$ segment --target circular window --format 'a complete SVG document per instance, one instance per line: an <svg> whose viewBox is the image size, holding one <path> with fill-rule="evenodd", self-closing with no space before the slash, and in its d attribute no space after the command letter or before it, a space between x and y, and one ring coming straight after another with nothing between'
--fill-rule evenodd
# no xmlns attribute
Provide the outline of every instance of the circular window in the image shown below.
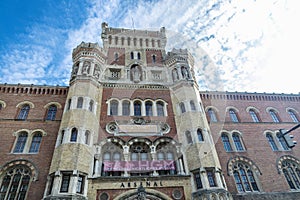
<svg viewBox="0 0 300 200"><path fill-rule="evenodd" d="M105 193L101 193L100 196L100 200L108 200L109 199L109 195L108 194L104 192Z"/></svg>
<svg viewBox="0 0 300 200"><path fill-rule="evenodd" d="M175 198L177 200L181 199L183 195L181 191L177 189L173 190L172 194L173 198Z"/></svg>

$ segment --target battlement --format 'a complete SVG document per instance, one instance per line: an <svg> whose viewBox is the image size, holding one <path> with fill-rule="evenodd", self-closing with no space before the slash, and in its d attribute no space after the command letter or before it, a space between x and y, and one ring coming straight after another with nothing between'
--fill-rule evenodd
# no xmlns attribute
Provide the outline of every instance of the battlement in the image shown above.
<svg viewBox="0 0 300 200"><path fill-rule="evenodd" d="M106 54L105 50L98 45L98 43L93 43L87 42L89 43L82 42L82 43L77 46L77 47L73 49L72 57L74 62L79 58L82 56L90 57L94 57L98 58L101 63L104 63L106 58Z"/></svg>
<svg viewBox="0 0 300 200"><path fill-rule="evenodd" d="M107 23L103 22L105 23L102 23L102 32L101 37L103 40L104 48L113 47L120 47L124 46L129 47L127 46L132 47L137 48L135 47L148 48L165 49L166 43L166 37L165 28L161 27L159 31L143 30L132 29L116 28L109 27Z"/></svg>

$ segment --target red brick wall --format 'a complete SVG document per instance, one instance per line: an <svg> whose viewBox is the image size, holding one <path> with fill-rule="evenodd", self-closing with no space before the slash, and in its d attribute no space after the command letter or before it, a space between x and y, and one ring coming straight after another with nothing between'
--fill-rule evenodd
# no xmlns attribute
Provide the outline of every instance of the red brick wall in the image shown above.
<svg viewBox="0 0 300 200"><path fill-rule="evenodd" d="M161 66L163 65L162 60L163 60L162 53L161 51L157 50L147 49L146 52L146 58L147 66ZM156 62L154 63L153 64L152 57L154 55L156 55Z"/></svg>
<svg viewBox="0 0 300 200"><path fill-rule="evenodd" d="M66 97L66 95L35 94L26 94L6 93L0 92L0 99L6 103L6 107L0 111L0 131L1 135L0 146L0 167L14 160L22 159L27 160L33 164L37 169L38 173L38 180L31 183L28 193L27 199L42 199L47 179L48 172L51 162L53 152L62 114L63 108L58 109L55 121L44 121L46 110L44 107L48 102L57 102L64 106ZM47 135L43 136L40 147L39 152L35 154L17 154L11 153L16 138L13 133L22 129L35 130L40 129L45 131ZM15 106L19 103L24 101L29 101L33 103L35 107L30 109L28 117L26 121L18 121L14 120L17 114L18 110Z"/></svg>
<svg viewBox="0 0 300 200"><path fill-rule="evenodd" d="M99 140L104 140L106 137L113 136L105 132L105 127L107 123L116 120L131 120L133 116L109 116L107 113L107 100L114 98L122 99L127 98L132 100L135 99L142 99L140 100L150 99L154 100L161 99L168 103L167 104L168 116L153 116L143 117L147 120L167 122L171 128L171 130L166 136L177 139L174 117L174 111L173 113L171 98L169 90L162 90L140 89L128 89L108 88L104 88L103 92L103 96L101 104L101 112L100 123ZM152 141L159 137L149 137ZM122 139L129 139L132 137L122 137Z"/></svg>
<svg viewBox="0 0 300 200"><path fill-rule="evenodd" d="M124 67L125 63L125 49L123 48L116 48L110 47L108 51L108 57L107 64L114 65L114 64L119 65L123 65ZM117 62L115 59L115 53L118 53L119 56Z"/></svg>
<svg viewBox="0 0 300 200"><path fill-rule="evenodd" d="M210 123L211 131L216 144L216 148L222 167L227 185L230 192L236 193L237 191L233 177L228 175L227 167L228 161L236 156L243 156L253 161L259 168L262 174L258 178L263 192L268 192L289 191L290 189L283 174L279 174L277 168L277 160L283 155L291 155L299 159L300 159L300 151L299 144L294 147L291 151L272 151L272 150L264 134L263 134L266 130L275 131L283 128L288 130L297 124L292 122L292 120L285 108L293 108L300 112L300 104L299 97L290 100L276 99L272 100L265 98L265 100L257 100L248 98L248 100L228 98L218 99L202 95L202 98L204 107L213 106L218 109L218 117L220 121L216 123ZM220 133L222 130L231 131L236 130L242 133L242 139L246 149L246 152L226 152L220 137ZM229 117L228 111L225 115L226 106L228 107L232 106L238 109L238 116L241 122L239 123L232 123ZM246 110L248 106L253 106L259 110L259 116L262 122L257 123L253 123L252 118ZM281 123L273 123L272 119L266 110L268 107L272 107L278 110ZM294 139L300 143L300 128L293 133L295 137ZM250 93L248 96L253 96Z"/></svg>

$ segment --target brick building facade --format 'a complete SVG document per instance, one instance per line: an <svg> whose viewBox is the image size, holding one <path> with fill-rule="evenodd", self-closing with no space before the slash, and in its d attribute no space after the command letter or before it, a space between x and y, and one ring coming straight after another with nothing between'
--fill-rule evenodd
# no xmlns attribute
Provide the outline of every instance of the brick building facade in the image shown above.
<svg viewBox="0 0 300 200"><path fill-rule="evenodd" d="M103 22L102 31L103 48L96 43L82 43L73 50L73 66L68 87L0 84L0 125L2 137L0 148L0 199L95 199L99 200L120 199L187 199L299 199L300 179L300 153L297 146L293 149L289 148L281 137L277 137L279 129L289 129L299 123L300 95L216 92L200 92L194 76L194 59L187 50L174 49L166 54L165 49L167 40L164 28L154 31L112 28ZM295 134L295 140L299 140L300 135Z"/></svg>

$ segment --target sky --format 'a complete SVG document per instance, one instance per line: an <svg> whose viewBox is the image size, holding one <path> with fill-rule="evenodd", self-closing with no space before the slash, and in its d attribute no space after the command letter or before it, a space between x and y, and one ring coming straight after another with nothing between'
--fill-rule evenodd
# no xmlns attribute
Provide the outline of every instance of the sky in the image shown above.
<svg viewBox="0 0 300 200"><path fill-rule="evenodd" d="M16 84L55 85L68 86L72 65L71 51L82 42L98 42L102 47L101 34L101 22L107 22L110 27L158 30L162 27L166 27L168 40L167 52L174 48L187 48L195 58L195 70L200 90L208 90L268 93L287 93L300 94L300 85L298 55L300 44L300 34L299 25L300 13L298 9L300 1L288 0L157 0L0 0L0 83Z"/></svg>

